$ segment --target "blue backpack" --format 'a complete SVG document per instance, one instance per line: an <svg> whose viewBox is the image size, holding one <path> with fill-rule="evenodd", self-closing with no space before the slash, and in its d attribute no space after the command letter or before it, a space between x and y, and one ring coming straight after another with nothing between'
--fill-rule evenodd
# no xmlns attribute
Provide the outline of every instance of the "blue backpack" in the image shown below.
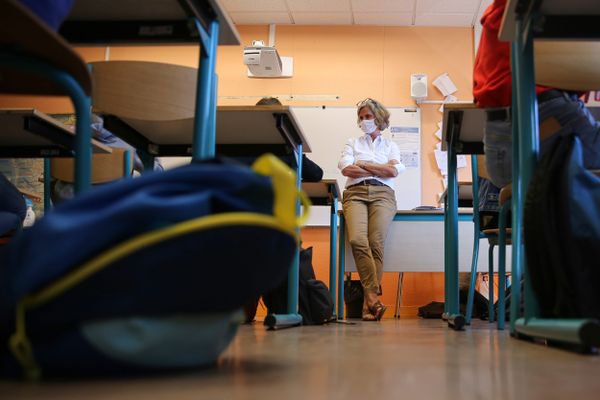
<svg viewBox="0 0 600 400"><path fill-rule="evenodd" d="M164 172L149 174L96 188L55 208L34 226L18 235L0 254L0 373L14 375L22 371L34 379L42 374L60 376L119 374L201 366L213 363L234 336L241 318L239 311L247 300L277 286L286 276L297 245L297 229L300 223L294 213L299 194L294 173L273 156L264 156L257 161L251 170L245 167L212 163L197 163Z"/></svg>
<svg viewBox="0 0 600 400"><path fill-rule="evenodd" d="M600 231L600 178L585 168L581 140L573 134L568 136L558 138L540 160L528 189L524 213L524 224L525 246L529 276L543 316L550 318L600 318Z"/></svg>

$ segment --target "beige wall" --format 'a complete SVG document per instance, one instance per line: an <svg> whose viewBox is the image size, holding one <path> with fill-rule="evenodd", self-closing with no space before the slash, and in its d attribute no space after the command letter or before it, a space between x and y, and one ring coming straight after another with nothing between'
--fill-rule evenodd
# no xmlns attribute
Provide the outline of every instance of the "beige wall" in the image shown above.
<svg viewBox="0 0 600 400"><path fill-rule="evenodd" d="M459 89L455 95L461 100L472 101L473 35L471 28L423 28L338 26L334 27L278 26L276 33L276 45L280 55L294 57L294 76L290 79L250 79L246 77L246 69L241 60L242 47L223 47L218 50L219 96L252 95L256 96L280 94L309 95L338 95L341 99L333 103L294 101L287 104L304 105L331 105L352 106L365 97L380 99L387 106L409 106L415 103L410 97L409 81L411 73L426 73L429 78L429 99L442 99L439 93L430 82L441 73L448 72ZM441 177L436 166L433 151L437 139L434 135L436 124L442 118L437 105L422 105L422 204L436 204L436 194L442 191ZM247 26L240 28L242 43L247 46L254 40L259 39L268 42L268 26ZM220 104L251 104L255 99L221 100ZM468 168L460 170L459 179L470 180Z"/></svg>

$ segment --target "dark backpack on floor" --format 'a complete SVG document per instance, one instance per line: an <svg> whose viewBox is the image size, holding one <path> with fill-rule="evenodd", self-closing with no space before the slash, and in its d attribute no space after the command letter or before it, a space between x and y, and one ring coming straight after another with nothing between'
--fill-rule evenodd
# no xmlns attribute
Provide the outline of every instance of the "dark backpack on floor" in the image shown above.
<svg viewBox="0 0 600 400"><path fill-rule="evenodd" d="M301 250L300 257L299 286L299 313L303 316L303 325L309 325L322 324L330 321L333 317L333 302L327 286L321 281L315 279L315 275L312 263L312 247ZM275 289L263 295L263 300L270 314L287 314L287 278Z"/></svg>
<svg viewBox="0 0 600 400"><path fill-rule="evenodd" d="M532 179L527 193L524 214L524 232L527 263L532 286L539 302L540 310L543 317L566 318L582 318L591 317L600 318L600 231L600 178L584 168L581 143L574 134L558 138L547 153L542 157Z"/></svg>
<svg viewBox="0 0 600 400"><path fill-rule="evenodd" d="M444 311L444 302L434 301L424 306L423 306L418 309L418 316L428 319L440 319ZM489 301L482 294L477 291L474 292L473 318L487 319L489 313L488 309ZM466 308L468 297L468 289L460 289L459 295L460 305L460 311L464 316L466 313Z"/></svg>

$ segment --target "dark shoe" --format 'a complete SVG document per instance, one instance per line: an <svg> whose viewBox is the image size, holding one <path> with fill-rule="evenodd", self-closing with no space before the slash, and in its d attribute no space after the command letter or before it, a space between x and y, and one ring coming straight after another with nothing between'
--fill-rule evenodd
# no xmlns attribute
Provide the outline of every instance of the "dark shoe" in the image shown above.
<svg viewBox="0 0 600 400"><path fill-rule="evenodd" d="M370 307L370 311L373 315L377 321L381 320L387 308L381 301L377 301L374 305Z"/></svg>

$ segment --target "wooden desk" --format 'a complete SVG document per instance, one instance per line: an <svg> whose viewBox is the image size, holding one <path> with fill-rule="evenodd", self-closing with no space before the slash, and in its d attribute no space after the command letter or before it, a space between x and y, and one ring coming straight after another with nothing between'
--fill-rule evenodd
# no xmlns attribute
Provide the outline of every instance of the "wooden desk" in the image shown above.
<svg viewBox="0 0 600 400"><path fill-rule="evenodd" d="M534 38L587 41L600 39L600 2L581 0L564 1L556 0L508 0L499 35L500 39L512 42L511 54L513 78L513 125L519 128L513 130L514 156L512 210L513 273L515 282L519 282L526 268L522 243L522 222L525 194L536 166L537 155L539 151L538 135L538 111L536 105L534 59ZM557 320L540 318L541 314L528 279L525 279L525 314L523 318L516 320L521 296L519 285L514 285L511 294L511 331L520 336L539 338L551 341L559 341L584 346L599 342L600 324L594 320ZM585 80L593 81L592 86L585 89L596 89L598 82L598 68L594 67L590 76L580 76ZM590 332L584 337L580 334L584 329ZM577 70L568 70L567 73L578 74ZM543 60L538 59L537 63L541 65Z"/></svg>
<svg viewBox="0 0 600 400"><path fill-rule="evenodd" d="M460 330L464 324L464 319L459 310L459 283L458 279L459 263L459 216L458 209L459 195L457 177L457 154L483 154L483 140L486 115L484 109L478 109L475 105L449 104L444 107L442 142L443 147L447 152L448 167L447 200L445 214L444 268L445 272L445 307L449 326Z"/></svg>
<svg viewBox="0 0 600 400"><path fill-rule="evenodd" d="M77 0L68 18L61 27L60 32L70 43L87 44L167 44L198 43L198 33L194 26L189 24L189 18L194 17L207 29L211 21L216 18L219 26L218 45L238 45L240 41L239 34L233 23L218 0L155 0L150 3L137 0Z"/></svg>
<svg viewBox="0 0 600 400"><path fill-rule="evenodd" d="M445 240L444 236L445 222L444 210L435 211L398 211L395 216L386 240L384 260L384 272L445 272ZM463 208L458 211L459 221L456 234L460 236L461 240L458 254L456 286L458 291L458 271L470 272L474 237L472 209ZM345 232L345 220L340 212L339 256L340 264L338 276L342 280L345 272L356 272L356 265ZM477 269L487 273L488 267L484 257L478 259ZM338 315L343 315L343 301L338 309ZM489 247L486 239L483 244L483 248L487 251ZM342 291L343 286L339 286Z"/></svg>
<svg viewBox="0 0 600 400"><path fill-rule="evenodd" d="M539 14L535 22L534 56L535 80L538 84L565 90L580 91L588 91L600 88L600 43L593 41L600 38L600 27L597 22L600 12L595 1L576 0L567 2L560 0L548 0L540 1L539 7L534 10L530 7L536 7L531 0L513 1L507 3L506 11L503 17L503 23L499 38L504 41L514 41L517 35L516 24L521 13L527 20L534 11Z"/></svg>
<svg viewBox="0 0 600 400"><path fill-rule="evenodd" d="M117 45L122 44L171 44L193 42L200 43L200 58L197 78L194 106L193 140L191 153L194 159L208 158L214 155L215 121L217 98L217 78L215 72L216 55L218 44L236 45L240 43L239 36L232 22L218 0L157 0L149 4L145 1L131 0L112 1L108 0L80 0L75 3L73 11L60 30L61 34L72 43L79 44Z"/></svg>
<svg viewBox="0 0 600 400"><path fill-rule="evenodd" d="M483 154L483 129L486 117L484 109L477 108L475 104L456 104L450 103L444 105L442 141L442 150L448 150L448 143L450 142L449 133L453 133L457 138L455 145L456 154ZM452 124L452 130L447 129Z"/></svg>
<svg viewBox="0 0 600 400"><path fill-rule="evenodd" d="M91 135L90 106L91 78L86 66L81 58L60 35L53 31L27 7L15 0L0 1L0 92L11 94L46 95L68 95L72 100L77 117L76 121L75 156L76 172L75 191L80 192L90 187L91 162L91 151L90 147Z"/></svg>
<svg viewBox="0 0 600 400"><path fill-rule="evenodd" d="M333 314L336 315L337 303L343 304L343 274L339 283L341 290L341 297L337 298L336 281L336 268L336 255L338 220L338 201L340 193L340 189L338 185L337 179L324 179L319 182L302 182L302 189L309 197L313 205L329 205L331 210L330 217L330 285L329 289L334 305Z"/></svg>
<svg viewBox="0 0 600 400"><path fill-rule="evenodd" d="M228 155L247 155L254 154L253 146L258 146L262 152L269 150L275 153L285 154L286 145L292 148L301 143L304 152L310 152L311 148L300 126L297 122L293 110L287 106L218 106L216 120L216 148L218 153ZM193 137L193 118L162 121L145 121L126 118L119 118L113 115L105 117L107 128L127 142L141 146L140 148L155 156L190 156Z"/></svg>
<svg viewBox="0 0 600 400"><path fill-rule="evenodd" d="M384 261L384 272L444 272L444 211L439 211L398 211L390 228L386 241ZM462 240L459 250L459 272L469 272L471 265L473 236L472 211L466 208L459 210L459 229L458 233ZM347 238L344 244L345 271L350 272L356 272L356 267ZM480 258L478 262L478 271L487 272L487 262ZM486 242L484 247L485 251L489 247Z"/></svg>
<svg viewBox="0 0 600 400"><path fill-rule="evenodd" d="M59 157L73 157L75 150L75 134L69 128L53 118L35 109L0 109L0 157L11 158L36 158ZM110 154L113 150L108 146L94 139L92 139L92 149L93 153Z"/></svg>

